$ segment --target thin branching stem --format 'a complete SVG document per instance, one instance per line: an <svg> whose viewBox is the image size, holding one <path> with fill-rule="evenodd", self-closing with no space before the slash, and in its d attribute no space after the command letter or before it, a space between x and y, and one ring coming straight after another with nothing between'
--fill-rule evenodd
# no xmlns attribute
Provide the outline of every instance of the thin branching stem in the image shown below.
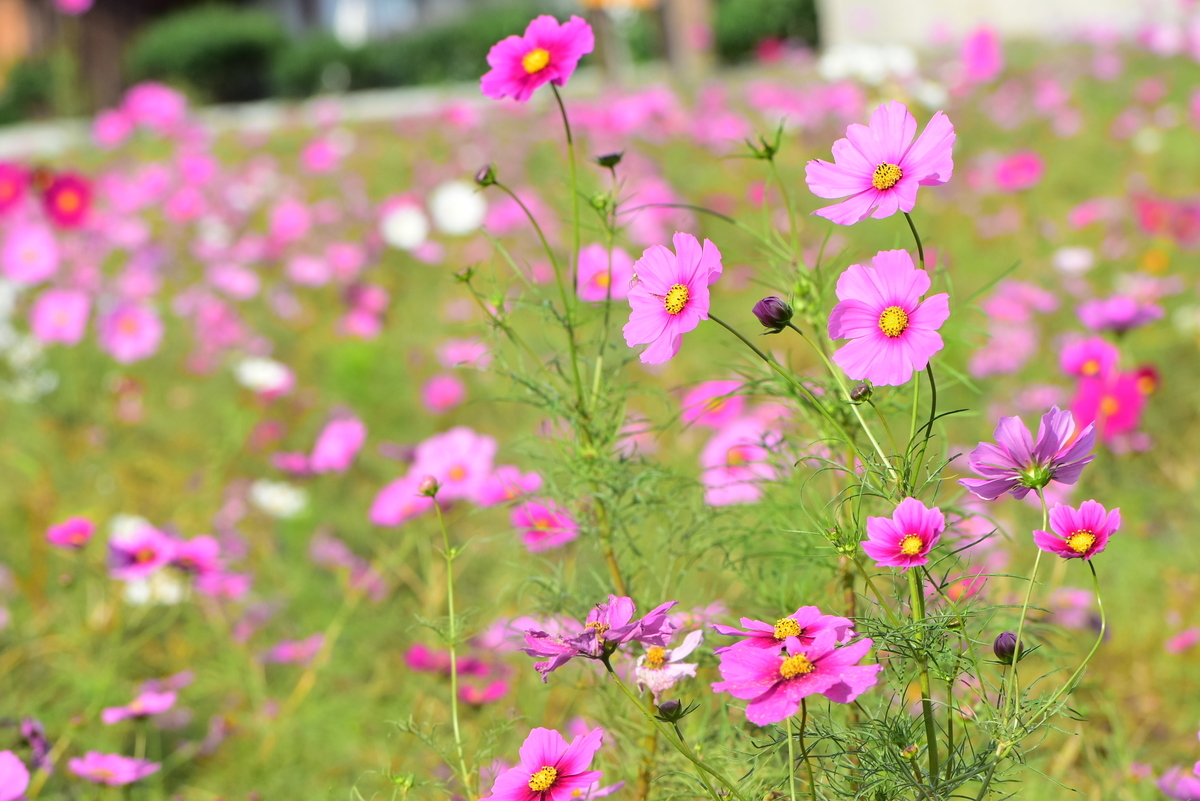
<svg viewBox="0 0 1200 801"><path fill-rule="evenodd" d="M455 608L453 562L457 553L451 547L447 528L442 510L435 496L433 505L436 511L443 541L443 554L446 566L448 623L447 636L449 653L450 683L450 706L452 727L460 773L460 780L469 798L475 797L470 784L470 775L466 766L458 712L457 630L457 624Z"/></svg>

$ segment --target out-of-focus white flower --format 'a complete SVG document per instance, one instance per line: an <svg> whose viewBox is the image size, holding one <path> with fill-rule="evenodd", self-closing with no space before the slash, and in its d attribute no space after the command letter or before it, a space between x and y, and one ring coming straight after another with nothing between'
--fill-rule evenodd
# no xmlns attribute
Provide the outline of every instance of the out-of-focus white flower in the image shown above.
<svg viewBox="0 0 1200 801"><path fill-rule="evenodd" d="M877 85L890 78L903 79L912 77L917 71L917 58L915 52L909 47L897 44L887 45L876 45L861 43L848 43L829 48L819 60L818 71L824 80L833 81L855 78L872 85Z"/></svg>
<svg viewBox="0 0 1200 801"><path fill-rule="evenodd" d="M1182 333L1187 334L1195 334L1200 331L1200 307L1194 306L1184 306L1175 310L1172 316L1172 321L1176 329Z"/></svg>
<svg viewBox="0 0 1200 801"><path fill-rule="evenodd" d="M295 517L307 506L307 494L301 489L284 482L259 479L252 484L248 493L252 503L266 513L274 517L283 519Z"/></svg>
<svg viewBox="0 0 1200 801"><path fill-rule="evenodd" d="M425 242L430 232L430 222L423 210L414 202L396 203L392 208L385 211L380 222L380 233L385 242L395 248L403 250L413 250Z"/></svg>
<svg viewBox="0 0 1200 801"><path fill-rule="evenodd" d="M1095 257L1093 251L1089 248L1081 246L1062 247L1053 254L1053 265L1057 270L1070 275L1081 275L1092 269L1095 263Z"/></svg>
<svg viewBox="0 0 1200 801"><path fill-rule="evenodd" d="M263 357L254 357L241 360L234 368L235 377L239 384L256 393L271 394L283 394L293 386L295 380L292 371L285 365L275 360Z"/></svg>
<svg viewBox="0 0 1200 801"><path fill-rule="evenodd" d="M1163 137L1161 132L1156 128L1147 126L1140 129L1132 138L1131 143L1135 151L1143 155L1153 155L1161 150L1163 142Z"/></svg>
<svg viewBox="0 0 1200 801"><path fill-rule="evenodd" d="M148 578L126 582L123 594L124 601L131 606L144 606L152 604L177 605L189 595L189 586L172 572L160 570Z"/></svg>
<svg viewBox="0 0 1200 801"><path fill-rule="evenodd" d="M927 80L919 80L912 89L913 98L924 107L930 110L942 110L949 100L949 93L945 86L935 81Z"/></svg>
<svg viewBox="0 0 1200 801"><path fill-rule="evenodd" d="M475 185L462 181L451 181L439 185L430 196L429 204L431 215L438 230L449 235L466 235L476 230L483 224L487 209L487 203Z"/></svg>
<svg viewBox="0 0 1200 801"><path fill-rule="evenodd" d="M120 539L140 530L144 528L153 528L152 524L146 519L140 516L130 514L120 513L111 518L109 525L110 536Z"/></svg>

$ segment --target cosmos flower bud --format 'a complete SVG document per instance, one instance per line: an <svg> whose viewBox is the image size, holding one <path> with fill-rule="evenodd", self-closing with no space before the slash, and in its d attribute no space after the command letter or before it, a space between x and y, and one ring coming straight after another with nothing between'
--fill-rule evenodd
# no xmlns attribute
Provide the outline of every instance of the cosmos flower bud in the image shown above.
<svg viewBox="0 0 1200 801"><path fill-rule="evenodd" d="M901 750L901 755L906 759L911 760L915 760L919 753L919 748L915 745L910 745Z"/></svg>
<svg viewBox="0 0 1200 801"><path fill-rule="evenodd" d="M1024 649L1018 647L1017 636L1011 632L1004 632L996 637L993 646L993 652L997 660L1003 664L1010 665L1022 658Z"/></svg>
<svg viewBox="0 0 1200 801"><path fill-rule="evenodd" d="M764 328L769 329L765 333L780 333L790 322L793 315L793 309L788 303L775 296L768 296L755 304L752 311Z"/></svg>
<svg viewBox="0 0 1200 801"><path fill-rule="evenodd" d="M475 182L481 187L487 187L496 184L496 174L493 164L487 164L475 174Z"/></svg>
<svg viewBox="0 0 1200 801"><path fill-rule="evenodd" d="M440 488L439 484L435 477L431 475L425 475L418 484L417 489L418 494L427 497L435 497Z"/></svg>
<svg viewBox="0 0 1200 801"><path fill-rule="evenodd" d="M856 403L862 403L868 401L872 397L873 391L873 387L869 384L864 382L858 384L851 389L850 396L851 400Z"/></svg>
<svg viewBox="0 0 1200 801"><path fill-rule="evenodd" d="M604 168L611 169L615 168L621 161L623 157L623 152L610 153L598 156L595 160L598 165Z"/></svg>

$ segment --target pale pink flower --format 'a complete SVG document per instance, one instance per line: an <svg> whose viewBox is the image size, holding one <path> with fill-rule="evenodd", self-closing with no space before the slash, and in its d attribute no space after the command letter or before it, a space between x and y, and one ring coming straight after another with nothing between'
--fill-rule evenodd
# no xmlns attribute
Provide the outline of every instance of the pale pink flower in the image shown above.
<svg viewBox="0 0 1200 801"><path fill-rule="evenodd" d="M110 786L121 786L133 783L155 773L160 770L160 764L140 759L126 757L116 754L106 754L90 750L82 757L71 758L68 762L69 772L87 781Z"/></svg>
<svg viewBox="0 0 1200 801"><path fill-rule="evenodd" d="M45 225L34 223L21 223L9 230L0 253L0 269L7 278L22 284L37 284L51 277L57 272L60 259L58 243L53 231Z"/></svg>
<svg viewBox="0 0 1200 801"><path fill-rule="evenodd" d="M688 391L681 403L682 410L681 419L684 424L695 424L720 429L738 419L745 408L745 397L736 393L742 388L742 381L734 379L706 381Z"/></svg>
<svg viewBox="0 0 1200 801"><path fill-rule="evenodd" d="M519 534L528 551L532 553L536 553L560 547L580 536L578 526L566 511L550 501L544 499L540 501L528 501L513 507L509 517L513 527Z"/></svg>
<svg viewBox="0 0 1200 801"><path fill-rule="evenodd" d="M33 335L44 344L56 342L69 345L75 345L80 341L85 333L91 305L90 297L85 291L74 289L48 289L39 295L30 310L30 328Z"/></svg>
<svg viewBox="0 0 1200 801"><path fill-rule="evenodd" d="M622 300L627 298L634 273L634 262L627 252L619 247L614 247L611 254L611 265L608 251L601 244L593 244L580 249L577 271L578 275L577 286L578 295L583 301L598 302L608 300Z"/></svg>
<svg viewBox="0 0 1200 801"><path fill-rule="evenodd" d="M163 333L163 325L157 313L152 307L134 303L123 303L99 318L98 325L100 346L118 362L126 364L138 361L153 355L158 349Z"/></svg>
<svg viewBox="0 0 1200 801"><path fill-rule="evenodd" d="M430 413L439 415L444 414L458 407L466 398L466 386L459 377L451 373L441 373L428 378L421 388L421 397L424 408Z"/></svg>
<svg viewBox="0 0 1200 801"><path fill-rule="evenodd" d="M113 725L126 719L147 717L167 711L175 705L177 695L174 691L161 692L147 691L139 694L130 704L120 707L110 707L102 710L101 719L105 725Z"/></svg>
<svg viewBox="0 0 1200 801"><path fill-rule="evenodd" d="M355 416L332 420L326 425L318 437L308 461L308 467L313 473L344 472L349 468L366 439L367 431L365 424Z"/></svg>

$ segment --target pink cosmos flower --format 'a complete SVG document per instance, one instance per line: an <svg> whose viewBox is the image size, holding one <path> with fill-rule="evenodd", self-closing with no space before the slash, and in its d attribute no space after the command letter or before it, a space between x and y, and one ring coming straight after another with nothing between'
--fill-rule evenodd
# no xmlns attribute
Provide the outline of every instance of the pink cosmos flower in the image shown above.
<svg viewBox="0 0 1200 801"><path fill-rule="evenodd" d="M795 637L785 640L785 652L753 648L731 648L721 652L719 668L723 681L712 684L713 692L728 692L734 697L751 702L746 707L747 719L760 726L780 722L797 713L802 699L818 693L837 703L849 703L876 684L883 665L857 665L871 650L874 641L868 638L836 648L836 636L831 629L819 633L811 645L803 646Z"/></svg>
<svg viewBox="0 0 1200 801"><path fill-rule="evenodd" d="M960 53L960 58L963 64L966 79L972 83L988 83L997 77L1004 69L1004 57L999 37L995 30L987 26L982 26L974 31L964 40Z"/></svg>
<svg viewBox="0 0 1200 801"><path fill-rule="evenodd" d="M58 243L52 231L44 225L34 223L15 225L4 239L3 248L0 252L0 268L6 277L18 283L35 284L50 278L57 272L60 258Z"/></svg>
<svg viewBox="0 0 1200 801"><path fill-rule="evenodd" d="M221 572L223 566L220 556L220 545L216 538L209 535L201 535L188 540L176 541L171 565L184 572L197 577Z"/></svg>
<svg viewBox="0 0 1200 801"><path fill-rule="evenodd" d="M496 679L485 684L478 685L470 682L463 682L459 684L459 700L463 703L473 706L480 706L498 701L506 695L510 688L508 682L503 679Z"/></svg>
<svg viewBox="0 0 1200 801"><path fill-rule="evenodd" d="M87 518L79 516L75 516L55 525L50 526L47 530L46 538L49 543L58 547L74 550L78 550L84 547L91 539L95 530L95 524Z"/></svg>
<svg viewBox="0 0 1200 801"><path fill-rule="evenodd" d="M1124 372L1116 371L1101 377L1079 379L1076 394L1071 401L1071 413L1078 424L1096 426L1104 443L1111 444L1121 436L1136 431L1144 411L1148 392L1143 389L1142 375L1137 372Z"/></svg>
<svg viewBox="0 0 1200 801"><path fill-rule="evenodd" d="M642 618L634 620L636 607L629 597L610 595L607 602L598 604L590 611L583 627L571 620L572 627L577 633L571 634L564 625L559 624L557 632L531 628L525 631L525 646L521 650L533 657L543 658L548 661L535 663L534 667L546 682L549 673L578 657L600 659L606 648L633 641L666 647L676 627L667 614L677 603L673 601L658 606Z"/></svg>
<svg viewBox="0 0 1200 801"><path fill-rule="evenodd" d="M433 376L425 381L421 388L421 394L422 404L429 413L439 415L444 414L458 407L465 400L467 392L465 384L459 377L451 373L441 373Z"/></svg>
<svg viewBox="0 0 1200 801"><path fill-rule="evenodd" d="M92 192L91 185L85 178L73 173L62 173L55 176L43 193L43 204L48 216L54 224L61 228L71 229L81 226L87 217L90 209Z"/></svg>
<svg viewBox="0 0 1200 801"><path fill-rule="evenodd" d="M478 369L487 369L491 362L491 356L488 345L480 339L456 339L452 338L444 341L437 349L438 362L447 369L458 367L472 367Z"/></svg>
<svg viewBox="0 0 1200 801"><path fill-rule="evenodd" d="M355 417L334 419L326 425L318 437L308 461L308 467L313 473L344 472L349 468L358 452L366 440L367 430L362 421Z"/></svg>
<svg viewBox="0 0 1200 801"><path fill-rule="evenodd" d="M294 664L305 666L311 663L323 647L325 640L324 634L318 633L303 640L282 640L260 656L263 663Z"/></svg>
<svg viewBox="0 0 1200 801"><path fill-rule="evenodd" d="M1190 775L1184 772L1183 768L1176 766L1165 772L1157 781L1158 788L1168 797L1177 801L1200 801L1200 762L1197 762Z"/></svg>
<svg viewBox="0 0 1200 801"><path fill-rule="evenodd" d="M21 203L24 198L29 180L29 174L27 170L19 165L7 162L0 162L0 214L4 214Z"/></svg>
<svg viewBox="0 0 1200 801"><path fill-rule="evenodd" d="M310 209L303 203L293 198L284 198L272 208L269 217L269 235L271 240L282 245L302 239L310 230L312 223L312 215Z"/></svg>
<svg viewBox="0 0 1200 801"><path fill-rule="evenodd" d="M1200 627L1191 627L1180 632L1169 639L1165 644L1165 649L1168 653L1179 654L1191 649L1200 642Z"/></svg>
<svg viewBox="0 0 1200 801"><path fill-rule="evenodd" d="M417 446L414 464L409 473L416 476L433 475L440 485L438 501L470 500L478 495L480 488L492 473L493 461L497 448L496 440L489 436L480 434L465 426L460 426L430 437Z"/></svg>
<svg viewBox="0 0 1200 801"><path fill-rule="evenodd" d="M828 328L830 338L845 338L853 340L834 353L833 360L854 380L868 380L877 385L899 386L907 382L915 371L923 370L932 356L943 348L943 341L937 330L949 318L948 294L940 293L921 300L930 287L930 278L925 271L916 268L910 255L904 249L879 252L872 261L872 266L850 265L838 280L836 291L839 302L831 312Z"/></svg>
<svg viewBox="0 0 1200 801"><path fill-rule="evenodd" d="M71 758L68 763L68 770L77 777L94 783L112 786L121 786L130 784L157 772L161 768L159 764L140 759L126 757L116 754L106 754L90 750L84 757Z"/></svg>
<svg viewBox="0 0 1200 801"><path fill-rule="evenodd" d="M149 717L166 711L174 706L177 696L174 691L161 692L147 691L141 693L127 706L105 708L100 715L105 725L113 725L126 719Z"/></svg>
<svg viewBox="0 0 1200 801"><path fill-rule="evenodd" d="M433 507L433 499L418 492L418 485L424 475L420 473L411 473L406 476L395 480L382 488L374 499L368 516L371 523L378 526L397 527L430 511Z"/></svg>
<svg viewBox="0 0 1200 801"><path fill-rule="evenodd" d="M1060 354L1060 366L1067 374L1083 378L1107 376L1119 361L1120 353L1116 347L1101 337L1090 337L1065 344Z"/></svg>
<svg viewBox="0 0 1200 801"><path fill-rule="evenodd" d="M305 145L301 152L300 157L301 164L306 171L315 174L321 174L333 172L337 167L341 158L341 152L334 142L327 137L319 136Z"/></svg>
<svg viewBox="0 0 1200 801"><path fill-rule="evenodd" d="M775 478L776 470L770 460L771 448L779 444L779 434L769 429L760 421L754 418L744 418L726 426L715 434L705 445L700 455L700 462L703 469L701 480L705 487L705 503L715 506L756 503L763 494L762 484Z"/></svg>
<svg viewBox="0 0 1200 801"><path fill-rule="evenodd" d="M1093 331L1111 331L1121 334L1162 318L1165 312L1158 304L1150 302L1141 302L1134 298L1126 295L1115 295L1105 299L1094 299L1086 301L1078 307L1077 314L1084 325Z"/></svg>
<svg viewBox="0 0 1200 801"><path fill-rule="evenodd" d="M163 325L156 311L150 306L134 303L123 303L99 318L99 345L118 362L126 364L138 361L153 355L158 349L163 333Z"/></svg>
<svg viewBox="0 0 1200 801"><path fill-rule="evenodd" d="M678 231L673 238L675 253L662 246L654 246L645 251L634 267L637 278L628 295L631 308L630 318L623 330L627 346L650 344L640 357L641 363L660 364L674 357L679 351L682 334L695 329L701 320L708 320L709 288L720 276L722 271L721 253L708 239L704 240L703 249L695 237Z"/></svg>
<svg viewBox="0 0 1200 801"><path fill-rule="evenodd" d="M92 130L93 139L99 148L110 150L120 147L129 137L133 131L134 123L128 116L118 109L111 109L99 112L93 121Z"/></svg>
<svg viewBox="0 0 1200 801"><path fill-rule="evenodd" d="M142 525L129 531L115 533L110 539L108 545L108 562L110 575L115 579L126 581L133 581L147 578L169 563L174 556L176 544L175 540L150 526Z"/></svg>
<svg viewBox="0 0 1200 801"><path fill-rule="evenodd" d="M0 801L15 801L23 797L30 782L30 774L23 761L11 751L0 751Z"/></svg>
<svg viewBox="0 0 1200 801"><path fill-rule="evenodd" d="M38 340L45 344L56 342L74 346L81 340L85 332L91 304L90 297L85 291L74 289L48 289L40 294L30 310L30 327L33 334Z"/></svg>
<svg viewBox="0 0 1200 801"><path fill-rule="evenodd" d="M627 252L617 246L613 248L610 268L608 252L601 244L591 244L581 249L578 257L577 278L577 293L582 300L590 302L601 302L607 299L622 300L627 298L634 273L634 262Z"/></svg>
<svg viewBox="0 0 1200 801"><path fill-rule="evenodd" d="M542 15L530 22L523 36L509 36L492 47L487 56L487 61L491 69L481 78L481 91L485 96L495 99L510 97L519 102L527 102L536 89L548 82L560 87L571 77L581 57L594 50L594 36L590 25L582 18L573 15L567 23L561 25L552 16Z"/></svg>
<svg viewBox="0 0 1200 801"><path fill-rule="evenodd" d="M303 286L314 287L324 286L332 279L332 271L328 263L322 258L310 255L301 254L294 257L288 261L286 268L287 275L295 283Z"/></svg>
<svg viewBox="0 0 1200 801"><path fill-rule="evenodd" d="M735 393L743 386L741 381L734 379L708 381L701 383L689 391L683 398L681 419L684 424L698 424L716 429L720 429L738 419L744 410L745 397Z"/></svg>
<svg viewBox="0 0 1200 801"><path fill-rule="evenodd" d="M722 635L744 637L732 645L716 649L719 654L728 648L747 647L778 651L788 638L795 638L804 646L811 645L818 634L827 630L834 631L836 643L844 644L854 637L853 622L844 617L822 614L818 607L806 606L798 609L793 614L780 618L773 624L744 617L740 619L741 628L719 624L712 624L712 628Z"/></svg>
<svg viewBox="0 0 1200 801"><path fill-rule="evenodd" d="M1021 151L1005 157L996 164L993 178L997 188L1004 192L1015 192L1030 189L1039 183L1043 175L1045 167L1044 162L1036 152L1030 151Z"/></svg>
<svg viewBox="0 0 1200 801"><path fill-rule="evenodd" d="M1058 503L1048 512L1052 533L1036 529L1033 533L1035 544L1044 551L1066 558L1078 558L1089 559L1093 556L1104 551L1110 536L1117 531L1121 523L1119 508L1107 513L1102 505L1092 499L1081 503L1078 510Z"/></svg>
<svg viewBox="0 0 1200 801"><path fill-rule="evenodd" d="M245 598L253 583L253 575L220 571L199 574L195 580L195 587L197 591L209 597L236 601Z"/></svg>
<svg viewBox="0 0 1200 801"><path fill-rule="evenodd" d="M888 217L899 211L910 212L915 206L918 187L944 184L950 179L953 169L952 150L955 138L954 127L942 112L935 114L920 137L913 141L918 124L905 105L897 101L888 101L872 114L869 125L853 124L847 128L847 137L833 144L834 163L817 160L809 161L806 168L806 181L812 193L823 198L851 197L841 203L819 209L812 213L843 225L855 224L871 216L879 220Z"/></svg>
<svg viewBox="0 0 1200 801"><path fill-rule="evenodd" d="M1019 417L1002 417L993 433L997 444L981 443L968 455L968 466L983 479L960 479L959 483L978 497L987 500L995 500L1008 492L1021 500L1033 489L1046 486L1051 480L1068 485L1076 483L1084 467L1096 457L1089 454L1095 443L1094 426L1090 424L1076 435L1076 424L1071 412L1054 407L1041 418L1036 442Z"/></svg>
<svg viewBox="0 0 1200 801"><path fill-rule="evenodd" d="M510 513L510 521L513 527L519 534L528 551L532 553L537 553L559 547L577 538L579 534L578 526L565 510L548 500L530 501L515 506Z"/></svg>
<svg viewBox="0 0 1200 801"><path fill-rule="evenodd" d="M473 500L476 505L483 507L493 506L513 500L541 489L543 482L541 475L535 472L522 473L518 467L511 465L503 465L496 468L490 477L482 484Z"/></svg>
<svg viewBox="0 0 1200 801"><path fill-rule="evenodd" d="M496 777L490 794L479 801L573 801L602 776L602 772L588 769L602 744L604 730L596 728L584 736L576 737L569 746L559 732L543 728L534 728L519 751L520 759L519 764Z"/></svg>
<svg viewBox="0 0 1200 801"><path fill-rule="evenodd" d="M862 543L864 552L875 561L877 566L899 567L903 570L928 563L928 554L939 541L942 533L945 529L945 516L938 507L930 509L917 499L910 497L905 499L896 507L891 518L877 517L868 517L867 528L868 539Z"/></svg>
<svg viewBox="0 0 1200 801"><path fill-rule="evenodd" d="M687 635L677 648L667 648L660 646L648 646L645 653L637 658L634 673L639 689L649 689L657 705L662 694L669 690L683 678L695 677L698 663L685 663L681 661L692 653L700 644L703 638L703 631L697 630Z"/></svg>

